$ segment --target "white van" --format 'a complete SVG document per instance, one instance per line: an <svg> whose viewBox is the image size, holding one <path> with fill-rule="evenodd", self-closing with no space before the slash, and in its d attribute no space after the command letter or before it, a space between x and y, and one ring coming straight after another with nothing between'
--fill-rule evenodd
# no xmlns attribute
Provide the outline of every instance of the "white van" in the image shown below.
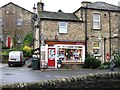
<svg viewBox="0 0 120 90"><path fill-rule="evenodd" d="M21 66L25 64L25 61L23 56L23 52L21 51L13 51L9 52L8 66L10 67L14 65L20 65Z"/></svg>

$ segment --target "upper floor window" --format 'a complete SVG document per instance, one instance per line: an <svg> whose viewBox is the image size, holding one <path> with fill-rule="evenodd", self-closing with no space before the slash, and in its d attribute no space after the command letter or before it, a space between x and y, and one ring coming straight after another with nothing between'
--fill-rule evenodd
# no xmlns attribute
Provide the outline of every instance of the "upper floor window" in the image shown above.
<svg viewBox="0 0 120 90"><path fill-rule="evenodd" d="M3 27L4 25L3 18L0 18L0 27Z"/></svg>
<svg viewBox="0 0 120 90"><path fill-rule="evenodd" d="M3 42L3 36L4 35L0 34L0 41Z"/></svg>
<svg viewBox="0 0 120 90"><path fill-rule="evenodd" d="M100 14L94 13L93 16L93 29L101 29L100 16Z"/></svg>
<svg viewBox="0 0 120 90"><path fill-rule="evenodd" d="M61 21L60 23L59 21L59 33L63 33L64 34L68 33L67 26L67 22L65 22Z"/></svg>
<svg viewBox="0 0 120 90"><path fill-rule="evenodd" d="M96 55L100 55L100 42L93 42L93 53L96 57Z"/></svg>
<svg viewBox="0 0 120 90"><path fill-rule="evenodd" d="M23 20L20 18L18 18L17 21L17 26L20 27L22 26Z"/></svg>

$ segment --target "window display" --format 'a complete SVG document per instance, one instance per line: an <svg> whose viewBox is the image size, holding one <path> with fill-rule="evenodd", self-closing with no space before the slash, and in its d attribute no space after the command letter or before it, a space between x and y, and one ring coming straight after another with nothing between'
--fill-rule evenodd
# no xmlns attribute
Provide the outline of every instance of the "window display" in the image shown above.
<svg viewBox="0 0 120 90"><path fill-rule="evenodd" d="M58 51L59 55L59 59L63 61L64 62L65 61L74 62L78 62L82 61L82 48L75 47L73 48L65 47L67 48L59 48Z"/></svg>
<svg viewBox="0 0 120 90"><path fill-rule="evenodd" d="M93 42L93 54L96 55L100 55L100 42Z"/></svg>

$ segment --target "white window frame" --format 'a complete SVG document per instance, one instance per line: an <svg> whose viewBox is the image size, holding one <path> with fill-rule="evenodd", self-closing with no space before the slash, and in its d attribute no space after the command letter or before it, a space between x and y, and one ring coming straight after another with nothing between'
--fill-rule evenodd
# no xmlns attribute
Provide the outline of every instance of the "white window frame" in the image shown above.
<svg viewBox="0 0 120 90"><path fill-rule="evenodd" d="M59 33L62 34L67 34L68 32L68 28L67 30L68 24L68 22L62 21L60 21L59 24Z"/></svg>
<svg viewBox="0 0 120 90"><path fill-rule="evenodd" d="M0 34L0 40L2 43L3 39L3 34Z"/></svg>
<svg viewBox="0 0 120 90"><path fill-rule="evenodd" d="M0 27L3 27L4 25L4 23L3 18L0 18Z"/></svg>
<svg viewBox="0 0 120 90"><path fill-rule="evenodd" d="M23 22L22 18L17 18L17 22L16 23L18 27L21 27L23 23Z"/></svg>
<svg viewBox="0 0 120 90"><path fill-rule="evenodd" d="M98 41L94 42L93 43L93 55L96 56L100 56L100 52L102 52L100 50L101 42L96 42ZM94 50L98 50L98 53L96 54L95 55ZM99 45L98 46L94 46L95 43Z"/></svg>
<svg viewBox="0 0 120 90"><path fill-rule="evenodd" d="M96 13L94 13L93 16L93 29L101 29L101 25L100 14Z"/></svg>

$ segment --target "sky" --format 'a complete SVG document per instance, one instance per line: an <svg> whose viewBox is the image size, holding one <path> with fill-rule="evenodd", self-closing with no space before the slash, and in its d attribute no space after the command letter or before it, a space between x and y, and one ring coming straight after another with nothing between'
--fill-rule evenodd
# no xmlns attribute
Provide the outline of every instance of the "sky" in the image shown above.
<svg viewBox="0 0 120 90"><path fill-rule="evenodd" d="M70 13L71 13L75 11L79 8L81 7L81 2L84 1L88 1L93 2L100 1L115 5L118 5L118 3L120 0L114 0L116 1L112 0L42 0L42 1L44 4L44 10L46 11L50 11L57 12L60 8L63 12ZM33 11L33 9L32 9L35 3L36 6L38 1L39 2L41 0L1 0L0 3L0 7L1 7L10 2L12 2L30 11Z"/></svg>

